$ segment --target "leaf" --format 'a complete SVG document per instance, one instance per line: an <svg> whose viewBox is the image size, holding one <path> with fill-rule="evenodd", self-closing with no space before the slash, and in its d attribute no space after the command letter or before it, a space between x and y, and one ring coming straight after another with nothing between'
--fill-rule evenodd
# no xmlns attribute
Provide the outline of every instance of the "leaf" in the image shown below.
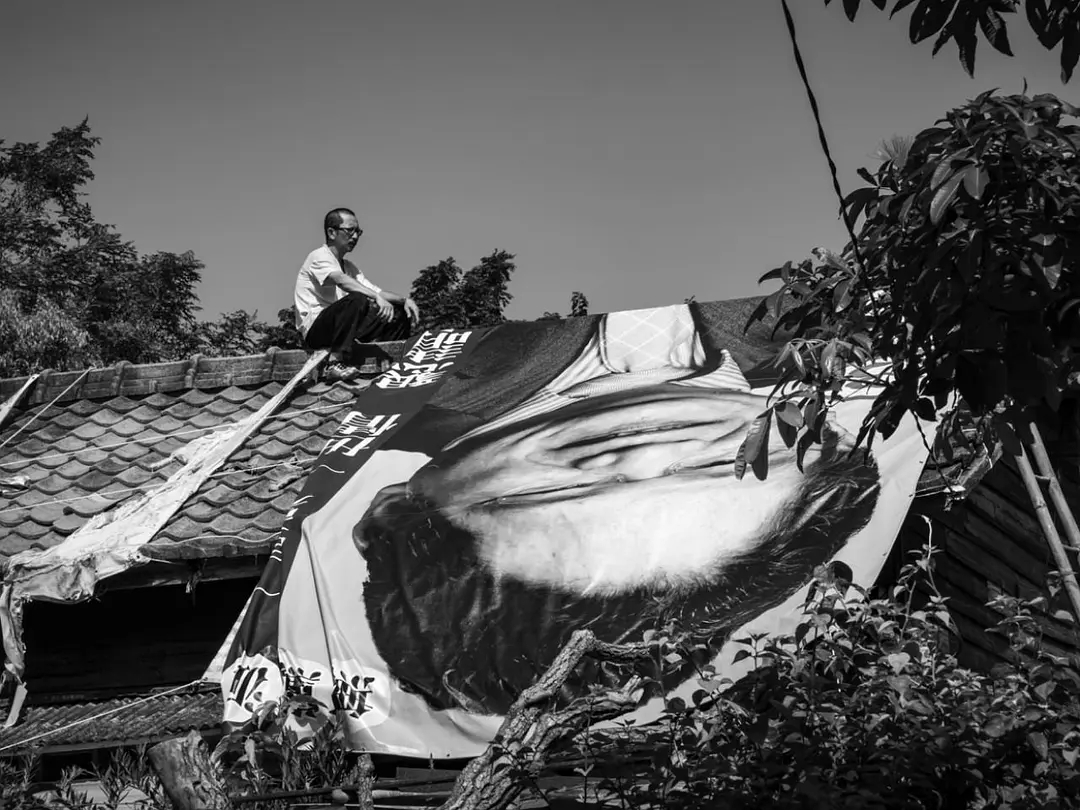
<svg viewBox="0 0 1080 810"><path fill-rule="evenodd" d="M845 309L850 305L852 298L850 290L852 285L852 279L845 279L838 283L834 289L833 294L834 311L839 312Z"/></svg>
<svg viewBox="0 0 1080 810"><path fill-rule="evenodd" d="M758 458L764 454L765 458L764 464L767 471L767 440L769 427L771 423L772 408L770 408L754 420L750 427L746 438L737 451L734 467L735 478L740 481L745 474L747 465L752 465L756 476L763 480L764 476L758 474L759 465Z"/></svg>
<svg viewBox="0 0 1080 810"><path fill-rule="evenodd" d="M895 674L899 675L902 671L910 662L910 656L905 652L899 652L887 655L887 660L889 665Z"/></svg>
<svg viewBox="0 0 1080 810"><path fill-rule="evenodd" d="M1047 7L1046 0L1027 0L1025 4L1029 24L1042 45L1049 50L1055 47L1062 37L1064 33L1060 25Z"/></svg>
<svg viewBox="0 0 1080 810"><path fill-rule="evenodd" d="M1012 427L1003 419L995 420L994 426L998 437L1006 451L1013 456L1020 456L1023 451L1023 447L1018 437Z"/></svg>
<svg viewBox="0 0 1080 810"><path fill-rule="evenodd" d="M912 409L916 416L923 421L936 421L936 409L932 400L926 397L922 397L916 401Z"/></svg>
<svg viewBox="0 0 1080 810"><path fill-rule="evenodd" d="M805 423L802 412L794 402L789 400L779 405L775 408L776 415L780 422L787 424L797 429L802 428Z"/></svg>
<svg viewBox="0 0 1080 810"><path fill-rule="evenodd" d="M1004 735L1007 731L1004 719L1000 714L994 714L983 727L983 732L988 736L992 738L998 738Z"/></svg>
<svg viewBox="0 0 1080 810"><path fill-rule="evenodd" d="M963 178L963 172L957 172L950 177L935 194L930 204L930 219L933 224L939 224L945 212L957 193L958 188Z"/></svg>
<svg viewBox="0 0 1080 810"><path fill-rule="evenodd" d="M983 33L989 43L999 52L1008 56L1013 56L1008 38L1006 24L1000 14L992 8L985 8L978 20Z"/></svg>
<svg viewBox="0 0 1080 810"><path fill-rule="evenodd" d="M914 45L938 33L945 25L956 3L956 0L920 0L912 14L909 27L909 38Z"/></svg>
<svg viewBox="0 0 1080 810"><path fill-rule="evenodd" d="M1049 746L1046 738L1044 734L1040 732L1032 732L1027 735L1027 740L1033 751L1038 755L1041 760L1046 760L1049 753Z"/></svg>
<svg viewBox="0 0 1080 810"><path fill-rule="evenodd" d="M848 17L849 21L854 21L859 7L860 0L844 0L844 8L846 16Z"/></svg>
<svg viewBox="0 0 1080 810"><path fill-rule="evenodd" d="M890 19L906 7L911 4L915 0L897 0L896 4L894 5L893 9L890 13Z"/></svg>
<svg viewBox="0 0 1080 810"><path fill-rule="evenodd" d="M963 180L966 191L976 200L981 200L988 181L988 174L982 166L970 166L963 171Z"/></svg>
<svg viewBox="0 0 1080 810"><path fill-rule="evenodd" d="M1072 23L1072 28L1064 35L1060 60L1061 66L1061 77L1062 83L1067 83L1071 78L1074 69L1080 57L1080 20L1073 18Z"/></svg>

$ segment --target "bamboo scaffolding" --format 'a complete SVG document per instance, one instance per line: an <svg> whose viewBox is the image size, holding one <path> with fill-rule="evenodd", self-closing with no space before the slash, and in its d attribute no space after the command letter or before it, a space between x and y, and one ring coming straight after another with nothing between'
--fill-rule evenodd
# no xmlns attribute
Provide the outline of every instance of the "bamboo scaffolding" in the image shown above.
<svg viewBox="0 0 1080 810"><path fill-rule="evenodd" d="M1032 451L1039 473L1047 482L1050 496L1066 534L1071 550L1075 552L1080 550L1080 527L1066 499L1058 477L1050 459L1040 432L1036 425L1032 424L1031 429L1033 438Z"/></svg>
<svg viewBox="0 0 1080 810"><path fill-rule="evenodd" d="M1017 464L1040 526L1049 545L1071 603L1076 620L1080 624L1080 587L1050 510L1040 486L1026 449L1022 446L1019 454L1015 456ZM1058 493L1062 492L1051 467L1049 479L1057 485ZM1061 501L1064 505L1064 497L1062 493Z"/></svg>

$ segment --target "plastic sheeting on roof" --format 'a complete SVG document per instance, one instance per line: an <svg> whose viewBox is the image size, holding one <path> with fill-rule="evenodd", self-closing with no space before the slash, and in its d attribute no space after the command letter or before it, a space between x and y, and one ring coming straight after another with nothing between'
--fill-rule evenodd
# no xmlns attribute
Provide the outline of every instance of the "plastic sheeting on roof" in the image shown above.
<svg viewBox="0 0 1080 810"><path fill-rule="evenodd" d="M183 450L184 465L158 487L129 499L112 512L95 516L61 544L42 551L25 551L9 559L0 598L0 620L7 671L21 679L25 666L21 627L23 607L28 600L67 602L91 598L98 582L149 560L142 550L175 512L199 487L289 395L295 386L312 372L325 358L326 351L315 353L287 385L252 416L192 441Z"/></svg>
<svg viewBox="0 0 1080 810"><path fill-rule="evenodd" d="M486 747L510 702L544 670L576 629L588 628L604 641L637 641L662 624L658 604L703 646L722 675L739 675L729 640L753 632L792 633L816 567L843 561L861 585L875 580L909 508L928 451L913 418L907 418L889 439L875 444L871 464L824 448L807 456L805 476L774 425L765 480L731 474L738 447L765 406L773 385L755 386L752 371L771 349L744 336L745 302L718 302L421 335L408 346L404 358L361 393L308 478L234 637L221 682L227 721L242 723L259 704L290 694L312 695L342 720L354 749L426 757L471 757ZM864 389L834 410L833 451L853 440L874 396ZM696 687L694 671L673 674L669 695L688 696ZM580 695L597 673L587 673L566 688Z"/></svg>

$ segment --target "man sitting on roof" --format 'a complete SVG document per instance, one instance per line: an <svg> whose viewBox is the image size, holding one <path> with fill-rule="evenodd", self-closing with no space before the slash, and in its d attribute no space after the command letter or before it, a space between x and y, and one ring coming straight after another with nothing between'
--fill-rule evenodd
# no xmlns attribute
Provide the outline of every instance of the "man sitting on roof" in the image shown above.
<svg viewBox="0 0 1080 810"><path fill-rule="evenodd" d="M326 214L323 224L325 243L307 256L298 274L294 295L297 325L309 350L330 349L330 362L325 371L325 379L349 381L359 376L359 370L349 364L355 344L404 339L419 319L419 310L412 299L378 288L345 255L354 249L362 231L352 210L337 207Z"/></svg>

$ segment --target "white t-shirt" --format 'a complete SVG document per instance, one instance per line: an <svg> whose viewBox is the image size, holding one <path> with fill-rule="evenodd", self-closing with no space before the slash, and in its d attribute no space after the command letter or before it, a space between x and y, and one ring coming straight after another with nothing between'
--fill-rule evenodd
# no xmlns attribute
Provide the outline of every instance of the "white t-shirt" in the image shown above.
<svg viewBox="0 0 1080 810"><path fill-rule="evenodd" d="M360 270L346 258L341 265L328 246L324 245L308 254L299 272L295 286L294 297L296 312L296 326L305 337L318 315L328 306L347 294L332 281L328 279L330 273L340 269L347 275L368 287L376 293L381 292L381 288L370 282Z"/></svg>

